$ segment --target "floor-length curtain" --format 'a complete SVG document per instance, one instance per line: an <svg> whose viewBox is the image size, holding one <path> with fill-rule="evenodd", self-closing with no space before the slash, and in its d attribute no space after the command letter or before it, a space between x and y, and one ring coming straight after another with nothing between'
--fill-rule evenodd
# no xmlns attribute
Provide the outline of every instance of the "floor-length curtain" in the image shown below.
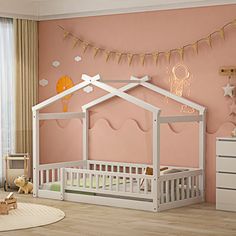
<svg viewBox="0 0 236 236"><path fill-rule="evenodd" d="M0 185L2 182L2 178L4 170L3 160L3 156L8 153L14 151L14 122L15 124L14 117L15 119L14 112L14 85L13 74L14 70L13 49L14 44L13 39L13 24L12 19L0 18L0 135Z"/></svg>
<svg viewBox="0 0 236 236"><path fill-rule="evenodd" d="M15 99L16 109L16 151L22 153L22 152L32 154L32 106L37 103L38 83L38 25L36 21L28 20L14 19L13 22L14 29L15 49L16 68L15 77L16 89L15 93L16 95Z"/></svg>

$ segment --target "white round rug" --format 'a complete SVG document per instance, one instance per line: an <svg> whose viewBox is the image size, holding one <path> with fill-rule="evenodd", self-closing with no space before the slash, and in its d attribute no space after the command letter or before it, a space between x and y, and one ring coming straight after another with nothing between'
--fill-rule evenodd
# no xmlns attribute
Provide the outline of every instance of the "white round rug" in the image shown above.
<svg viewBox="0 0 236 236"><path fill-rule="evenodd" d="M64 212L56 208L50 207L43 205L32 204L26 203L18 203L17 205L17 209L13 209L9 211L9 215L0 215L0 232L3 231L15 230L19 229L23 229L41 226L51 224L56 222L62 220L65 216Z"/></svg>

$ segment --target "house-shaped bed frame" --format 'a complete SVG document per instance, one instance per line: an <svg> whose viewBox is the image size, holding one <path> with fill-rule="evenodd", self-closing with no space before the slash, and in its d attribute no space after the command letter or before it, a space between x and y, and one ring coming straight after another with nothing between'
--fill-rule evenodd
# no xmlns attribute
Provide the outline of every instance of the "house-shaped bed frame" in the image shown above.
<svg viewBox="0 0 236 236"><path fill-rule="evenodd" d="M204 179L205 165L205 115L206 109L203 107L182 97L177 96L148 82L149 78L146 76L140 79L133 77L129 80L101 80L99 75L92 77L86 75L82 75L82 82L67 90L48 99L33 107L33 175L34 185L33 196L56 199L89 203L129 208L152 211L154 212L198 202L204 201L205 189ZM90 108L115 96L117 96L152 113L153 121L153 127L152 134L153 136L152 165L145 164L95 161L89 160L88 146L89 118L89 108ZM82 118L83 122L83 160L72 162L68 162L48 164L40 164L39 157L39 120L66 119L73 119L75 118ZM164 175L160 171L160 125L163 123L174 123L177 122L199 122L199 168L189 168L188 170ZM162 117L160 109L142 100L125 93L127 91L138 86L142 86L192 108L198 111L198 115L169 116ZM109 93L83 106L81 112L53 113L39 113L39 111L60 99L81 89L89 85L91 85L101 88ZM107 84L116 82L127 83L129 84L117 89ZM59 186L56 192L51 186L54 184ZM152 170L152 174L146 172L148 168Z"/></svg>

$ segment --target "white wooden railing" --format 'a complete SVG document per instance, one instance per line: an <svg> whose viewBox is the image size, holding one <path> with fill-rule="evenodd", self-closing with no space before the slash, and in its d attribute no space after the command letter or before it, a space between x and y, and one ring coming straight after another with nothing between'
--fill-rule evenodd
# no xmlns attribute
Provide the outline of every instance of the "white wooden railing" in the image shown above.
<svg viewBox="0 0 236 236"><path fill-rule="evenodd" d="M59 182L61 179L61 169L64 168L83 168L86 166L86 162L84 161L73 161L71 162L64 162L48 164L43 164L39 165L39 186L40 186L46 183L57 182Z"/></svg>
<svg viewBox="0 0 236 236"><path fill-rule="evenodd" d="M176 202L188 199L197 198L201 196L200 185L200 179L202 176L203 171L201 170L193 170L189 171L186 171L178 173L164 175L160 176L160 192L161 190L160 197L160 203L163 204L167 203Z"/></svg>
<svg viewBox="0 0 236 236"><path fill-rule="evenodd" d="M92 193L103 194L108 194L113 195L131 197L138 198L153 199L152 192L153 176L149 175L142 174L138 174L122 173L107 171L90 170L84 169L80 169L64 168L64 190L79 191ZM140 187L142 182L143 182L143 187Z"/></svg>
<svg viewBox="0 0 236 236"><path fill-rule="evenodd" d="M145 164L129 163L116 162L112 162L96 161L91 160L87 161L87 169L94 170L112 172L125 173L140 174L144 174L147 167L152 167L152 165Z"/></svg>
<svg viewBox="0 0 236 236"><path fill-rule="evenodd" d="M40 194L42 196L55 196L55 199L59 199L63 200L66 192L81 192L98 196L115 196L123 198L137 199L149 201L153 201L160 196L159 202L160 206L160 210L166 209L183 205L183 203L193 203L200 200L203 195L201 188L201 179L203 175L203 170L191 168L187 171L177 173L160 175L157 188L159 192L155 196L154 185L154 179L153 175L148 175L144 174L147 167L152 167L152 165L115 162L93 161L77 161L75 162L70 162L47 164L39 166L39 187L49 183L57 182L60 187L60 192L56 193L52 191L41 189Z"/></svg>

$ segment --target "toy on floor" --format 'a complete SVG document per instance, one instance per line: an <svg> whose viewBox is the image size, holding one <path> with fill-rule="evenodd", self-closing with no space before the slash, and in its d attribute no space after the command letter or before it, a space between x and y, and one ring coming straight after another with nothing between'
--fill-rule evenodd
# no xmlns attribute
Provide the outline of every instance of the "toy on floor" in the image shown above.
<svg viewBox="0 0 236 236"><path fill-rule="evenodd" d="M144 172L145 175L153 175L153 168L149 167L147 167ZM140 183L140 190L144 190L145 186L144 185L144 179L142 179ZM150 191L151 189L151 180L147 180L147 190ZM169 168L167 167L161 167L160 170L160 172L163 171L167 170Z"/></svg>
<svg viewBox="0 0 236 236"><path fill-rule="evenodd" d="M28 176L29 172L30 160L30 155L27 153L8 153L5 157L5 175L4 190L8 192L9 188L11 189L16 186L14 186L14 179L21 175Z"/></svg>
<svg viewBox="0 0 236 236"><path fill-rule="evenodd" d="M5 197L5 201L8 205L10 210L10 208L16 209L17 207L17 200L14 196L14 194L12 191L11 194L10 192L6 198Z"/></svg>
<svg viewBox="0 0 236 236"><path fill-rule="evenodd" d="M5 201L1 201L0 199L0 214L8 214L9 213L9 209L7 203Z"/></svg>
<svg viewBox="0 0 236 236"><path fill-rule="evenodd" d="M27 178L23 175L24 176L20 176L14 180L15 185L18 187L19 187L18 193L23 193L27 194L32 193L33 188L33 184L27 180Z"/></svg>
<svg viewBox="0 0 236 236"><path fill-rule="evenodd" d="M144 174L149 175L153 175L153 168L149 167L148 166L145 170ZM169 168L167 167L161 167L160 170L160 172L163 171L167 170Z"/></svg>
<svg viewBox="0 0 236 236"><path fill-rule="evenodd" d="M10 209L13 209L11 208L16 209L17 207L17 200L14 196L13 192L11 192L4 200L0 200L0 214L8 214Z"/></svg>

